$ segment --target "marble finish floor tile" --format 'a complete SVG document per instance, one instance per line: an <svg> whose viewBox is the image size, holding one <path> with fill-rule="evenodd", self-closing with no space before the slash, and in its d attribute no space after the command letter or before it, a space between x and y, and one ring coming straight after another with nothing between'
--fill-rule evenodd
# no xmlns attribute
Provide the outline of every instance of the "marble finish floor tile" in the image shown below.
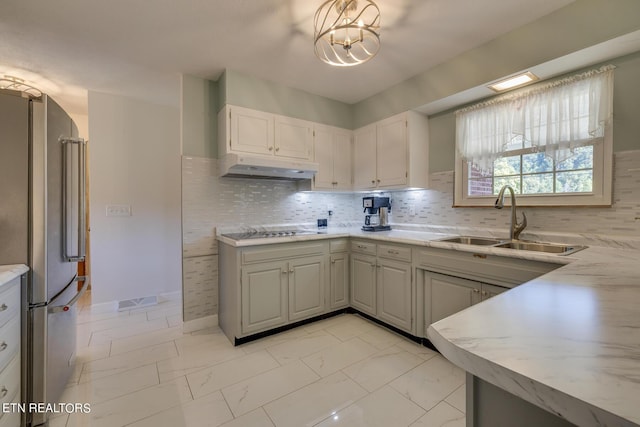
<svg viewBox="0 0 640 427"><path fill-rule="evenodd" d="M466 423L466 419L464 414L445 402L440 402L417 421L413 424L411 424L411 427L465 427Z"/></svg>
<svg viewBox="0 0 640 427"><path fill-rule="evenodd" d="M335 372L363 359L377 352L376 348L357 337L342 343L324 349L302 359L311 368L319 375L324 377L330 375Z"/></svg>
<svg viewBox="0 0 640 427"><path fill-rule="evenodd" d="M60 414L50 420L51 427L151 426L194 427L223 425L229 427L268 427L294 425L404 426L415 425L458 427L464 426L464 374L436 353L357 315L343 314L236 347L234 347L218 326L186 334L182 332L181 301L174 299L162 299L158 305L117 313L115 305L91 306L85 294L80 311L82 323L78 325L79 338L76 367L63 396L64 400L90 403L92 412L88 414Z"/></svg>
<svg viewBox="0 0 640 427"><path fill-rule="evenodd" d="M424 362L422 358L406 351L397 346L393 346L376 353L361 361L347 367L342 371L364 388L370 392L374 391Z"/></svg>
<svg viewBox="0 0 640 427"><path fill-rule="evenodd" d="M368 393L340 371L332 375L322 379L264 406L265 411L278 427L293 427L313 425L350 405Z"/></svg>
<svg viewBox="0 0 640 427"><path fill-rule="evenodd" d="M242 415L281 397L316 381L318 377L310 368L300 361L297 361L269 371L225 388L221 390L235 417L236 416Z"/></svg>
<svg viewBox="0 0 640 427"><path fill-rule="evenodd" d="M429 410L435 406L458 388L465 383L465 373L459 368L449 362L441 356L436 356L413 369L390 383L390 385L404 396L419 405L426 410Z"/></svg>
<svg viewBox="0 0 640 427"><path fill-rule="evenodd" d="M370 394L344 409L333 414L317 425L323 427L334 426L357 427L385 427L392 426L396 427L407 426L421 417L425 412L422 408L402 396L396 391L390 387L386 386Z"/></svg>

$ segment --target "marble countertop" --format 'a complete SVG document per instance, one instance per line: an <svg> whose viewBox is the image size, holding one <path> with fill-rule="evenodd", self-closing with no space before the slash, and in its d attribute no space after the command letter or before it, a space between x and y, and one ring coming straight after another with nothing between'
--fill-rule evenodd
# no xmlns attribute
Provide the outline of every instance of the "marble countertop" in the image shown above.
<svg viewBox="0 0 640 427"><path fill-rule="evenodd" d="M465 245L436 241L448 236L467 233L443 233L415 230L394 230L387 232L364 232L356 228L338 229L319 235L261 239L236 242L219 236L218 240L238 247L342 237L359 237L376 240L565 264L558 269L431 325L428 330L429 338L445 357L465 370L526 400L581 426L640 426L640 264L640 251L635 244L624 242L615 247L593 246L567 256L497 248ZM594 242L574 241L581 244Z"/></svg>
<svg viewBox="0 0 640 427"><path fill-rule="evenodd" d="M12 280L17 277L27 272L30 269L26 265L22 264L17 264L13 265L0 265L0 287L4 285Z"/></svg>

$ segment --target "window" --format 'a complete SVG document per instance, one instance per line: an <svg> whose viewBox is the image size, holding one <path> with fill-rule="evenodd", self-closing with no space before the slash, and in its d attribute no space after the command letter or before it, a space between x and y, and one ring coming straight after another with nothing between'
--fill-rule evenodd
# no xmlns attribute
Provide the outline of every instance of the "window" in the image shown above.
<svg viewBox="0 0 640 427"><path fill-rule="evenodd" d="M518 196L518 204L522 206L563 206L588 205L611 206L612 158L612 132L611 127L613 66L599 69L511 95L498 97L456 112L456 154L454 206L493 206L495 197L504 185L510 185Z"/></svg>

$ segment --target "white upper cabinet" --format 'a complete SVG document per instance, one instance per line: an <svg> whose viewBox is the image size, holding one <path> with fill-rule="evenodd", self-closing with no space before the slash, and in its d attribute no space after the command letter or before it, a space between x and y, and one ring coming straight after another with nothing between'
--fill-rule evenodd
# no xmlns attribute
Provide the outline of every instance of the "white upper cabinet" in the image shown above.
<svg viewBox="0 0 640 427"><path fill-rule="evenodd" d="M314 180L314 189L323 190L351 190L351 153L352 149L351 142L351 131L333 127L321 125L316 125L314 129L314 161L319 164L319 168Z"/></svg>
<svg viewBox="0 0 640 427"><path fill-rule="evenodd" d="M376 125L374 124L358 129L354 133L353 153L354 151L353 162L354 189L375 189L377 184L376 165L377 151Z"/></svg>
<svg viewBox="0 0 640 427"><path fill-rule="evenodd" d="M218 114L219 128L218 149L220 159L230 153L247 153L305 160L310 160L312 156L312 124L306 121L236 106L227 105Z"/></svg>
<svg viewBox="0 0 640 427"><path fill-rule="evenodd" d="M428 184L428 117L409 111L380 121L357 130L354 133L354 190L368 189L427 188Z"/></svg>
<svg viewBox="0 0 640 427"><path fill-rule="evenodd" d="M276 156L308 160L312 159L312 148L313 144L312 129L312 124L306 121L288 117L275 115L275 138L274 151Z"/></svg>

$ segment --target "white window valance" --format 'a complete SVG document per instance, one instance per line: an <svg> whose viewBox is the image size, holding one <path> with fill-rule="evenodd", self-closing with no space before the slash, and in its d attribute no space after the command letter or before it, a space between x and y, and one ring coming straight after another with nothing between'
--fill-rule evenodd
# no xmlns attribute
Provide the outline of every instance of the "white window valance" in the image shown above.
<svg viewBox="0 0 640 427"><path fill-rule="evenodd" d="M613 106L613 74L614 66L606 66L599 69L590 71L512 94L500 96L484 102L456 111L456 146L460 157L484 170L491 170L494 161L505 153L509 144L519 137L522 141L525 147L532 147L558 161L571 157L573 148L599 142L603 139L605 127L611 122Z"/></svg>

